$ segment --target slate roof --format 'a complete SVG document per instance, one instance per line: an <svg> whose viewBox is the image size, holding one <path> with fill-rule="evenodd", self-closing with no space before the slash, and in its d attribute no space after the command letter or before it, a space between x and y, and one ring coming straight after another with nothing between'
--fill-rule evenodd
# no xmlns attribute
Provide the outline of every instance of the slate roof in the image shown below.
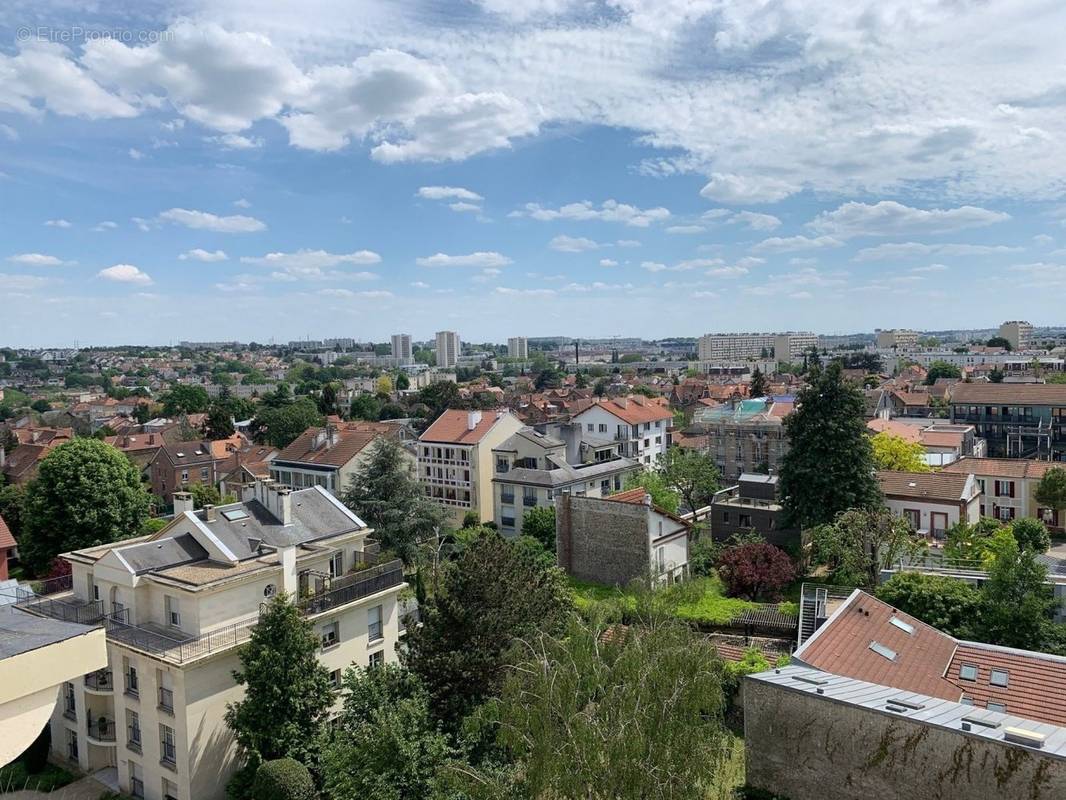
<svg viewBox="0 0 1066 800"><path fill-rule="evenodd" d="M12 657L92 632L93 627L58 620L25 612L9 604L0 606L0 659Z"/></svg>

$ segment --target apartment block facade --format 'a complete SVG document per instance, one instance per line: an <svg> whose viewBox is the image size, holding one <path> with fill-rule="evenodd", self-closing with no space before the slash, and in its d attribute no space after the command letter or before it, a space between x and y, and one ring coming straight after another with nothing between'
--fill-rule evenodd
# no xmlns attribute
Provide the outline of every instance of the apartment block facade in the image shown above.
<svg viewBox="0 0 1066 800"><path fill-rule="evenodd" d="M992 457L1033 458L1038 460L1061 461L1066 460L1066 385L1050 384L961 383L952 388L951 401L951 422L975 425L977 435L987 440L987 453Z"/></svg>
<svg viewBox="0 0 1066 800"><path fill-rule="evenodd" d="M887 330L877 330L876 335L876 343L878 348L888 349L898 351L909 351L917 348L919 335L916 331L907 329L891 329Z"/></svg>
<svg viewBox="0 0 1066 800"><path fill-rule="evenodd" d="M446 509L456 523L460 523L467 512L476 510L482 523L493 519L493 449L523 427L521 421L507 410L485 411L448 409L419 438L417 454L417 475L429 498Z"/></svg>
<svg viewBox="0 0 1066 800"><path fill-rule="evenodd" d="M528 343L526 337L510 337L508 340L508 354L511 358L528 359Z"/></svg>
<svg viewBox="0 0 1066 800"><path fill-rule="evenodd" d="M706 334L698 340L698 357L700 361L718 361L741 360L774 357L778 362L801 358L803 353L817 346L818 337L812 332L789 332L785 333L752 333Z"/></svg>
<svg viewBox="0 0 1066 800"><path fill-rule="evenodd" d="M980 515L993 517L1007 523L1019 518L1030 517L1041 520L1052 530L1058 532L1066 531L1066 514L1058 510L1041 506L1036 499L1035 493L1041 479L1048 470L1057 465L1051 462L1022 459L1006 459L965 457L944 467L943 473L959 473L974 476L981 492Z"/></svg>
<svg viewBox="0 0 1066 800"><path fill-rule="evenodd" d="M108 667L66 683L51 721L53 754L89 772L114 767L123 793L148 800L212 800L224 798L226 781L238 765L236 746L224 720L227 703L241 699L244 690L232 679L240 645L249 639L262 605L281 592L293 596L321 639L320 659L339 683L341 671L352 665L367 666L395 662L400 623L396 597L404 585L400 561L378 562L368 526L319 486L295 491L267 479L247 488L243 501L193 512L187 493L176 493L176 516L168 526L154 535L64 554L72 569L69 589L48 597L25 597L19 605L32 613L104 625L107 635Z"/></svg>
<svg viewBox="0 0 1066 800"><path fill-rule="evenodd" d="M458 363L461 352L461 343L458 333L451 331L441 331L436 333L436 367L441 368L454 368Z"/></svg>
<svg viewBox="0 0 1066 800"><path fill-rule="evenodd" d="M602 460L607 454L614 458L614 453L603 449L604 444L613 444L616 455L637 461L646 468L655 467L670 445L669 428L672 422L672 414L668 406L642 396L630 396L603 400L573 415L571 422L571 435L579 444L579 451L598 450L596 458Z"/></svg>
<svg viewBox="0 0 1066 800"><path fill-rule="evenodd" d="M409 364L413 362L413 357L412 338L410 334L393 334L391 337L391 356L398 361L399 364Z"/></svg>
<svg viewBox="0 0 1066 800"><path fill-rule="evenodd" d="M757 399L697 410L689 430L698 435L706 436L706 452L714 459L722 478L731 481L738 480L742 474L776 472L789 448L788 436L783 423L785 418L794 409L794 403Z"/></svg>
<svg viewBox="0 0 1066 800"><path fill-rule="evenodd" d="M1032 338L1033 326L1027 321L1015 320L1002 323L999 328L999 336L1007 340L1010 344L1013 350L1024 350L1030 347Z"/></svg>

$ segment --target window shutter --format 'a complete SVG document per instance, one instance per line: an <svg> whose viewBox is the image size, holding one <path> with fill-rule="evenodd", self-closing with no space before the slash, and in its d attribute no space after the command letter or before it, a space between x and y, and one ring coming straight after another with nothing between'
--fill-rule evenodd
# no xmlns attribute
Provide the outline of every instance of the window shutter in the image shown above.
<svg viewBox="0 0 1066 800"><path fill-rule="evenodd" d="M1014 499L1015 496L1015 482L1010 480L1009 485L1009 496Z"/></svg>

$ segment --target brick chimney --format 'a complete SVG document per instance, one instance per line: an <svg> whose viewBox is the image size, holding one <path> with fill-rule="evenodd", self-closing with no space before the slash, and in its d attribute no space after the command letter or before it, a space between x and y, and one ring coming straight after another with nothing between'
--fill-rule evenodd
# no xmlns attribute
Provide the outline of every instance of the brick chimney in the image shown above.
<svg viewBox="0 0 1066 800"><path fill-rule="evenodd" d="M181 491L173 492L173 504L175 517L182 515L186 511L190 512L194 510L194 502L192 496L189 492Z"/></svg>

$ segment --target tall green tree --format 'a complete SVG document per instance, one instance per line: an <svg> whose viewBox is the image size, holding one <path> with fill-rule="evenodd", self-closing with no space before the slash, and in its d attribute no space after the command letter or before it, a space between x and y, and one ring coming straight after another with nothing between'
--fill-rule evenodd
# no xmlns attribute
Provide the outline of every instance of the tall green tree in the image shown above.
<svg viewBox="0 0 1066 800"><path fill-rule="evenodd" d="M1061 513L1066 511L1066 470L1062 467L1052 467L1043 474L1035 490L1035 498L1040 506L1056 510Z"/></svg>
<svg viewBox="0 0 1066 800"><path fill-rule="evenodd" d="M141 481L139 472L121 451L97 439L77 438L54 449L41 461L37 476L27 487L24 497L20 557L35 574L46 570L57 554L67 551L102 544L137 535L149 515L151 504L150 498Z"/></svg>
<svg viewBox="0 0 1066 800"><path fill-rule="evenodd" d="M638 629L605 639L606 624L573 619L561 635L544 632L526 638L515 648L499 700L490 706L499 726L498 740L517 764L518 787L502 785L495 796L605 800L612 798L656 798L660 800L730 797L733 791L723 774L735 743L723 721L730 678L713 645L676 620L649 620ZM498 776L476 774L475 780L493 783Z"/></svg>
<svg viewBox="0 0 1066 800"><path fill-rule="evenodd" d="M207 419L205 423L205 435L212 440L226 439L234 434L235 430L232 417L229 409L224 403L216 402L209 407Z"/></svg>
<svg viewBox="0 0 1066 800"><path fill-rule="evenodd" d="M912 529L908 521L884 508L873 510L857 508L842 512L833 523L816 527L812 534L813 561L827 567L834 583L849 586L876 586L881 571L895 565L900 559L917 555L924 543Z"/></svg>
<svg viewBox="0 0 1066 800"><path fill-rule="evenodd" d="M184 384L175 384L171 389L160 397L163 407L164 414L168 416L176 416L180 414L201 413L207 411L211 400L203 386Z"/></svg>
<svg viewBox="0 0 1066 800"><path fill-rule="evenodd" d="M1031 551L1038 554L1046 552L1051 547L1051 539L1049 531L1042 521L1031 517L1023 517L1011 522L1010 530L1020 549Z"/></svg>
<svg viewBox="0 0 1066 800"><path fill-rule="evenodd" d="M961 378L961 370L956 366L948 362L941 360L936 360L931 363L927 371L925 382L928 385L932 385L940 378Z"/></svg>
<svg viewBox="0 0 1066 800"><path fill-rule="evenodd" d="M422 626L408 632L408 647L403 657L407 666L420 677L428 692L432 713L453 731L467 713L489 697L498 693L505 671L505 653L515 639L529 637L541 630L557 632L573 607L561 570L546 567L529 550L506 541L496 533L486 533L470 543L446 569L442 589L427 603Z"/></svg>
<svg viewBox="0 0 1066 800"><path fill-rule="evenodd" d="M876 594L878 598L891 605L950 635L962 638L972 638L980 629L980 617L983 605L981 592L969 583L951 577L928 575L918 572L899 572L877 587Z"/></svg>
<svg viewBox="0 0 1066 800"><path fill-rule="evenodd" d="M522 534L538 541L544 548L552 553L556 553L556 514L554 506L540 506L529 509L524 513L522 521Z"/></svg>
<svg viewBox="0 0 1066 800"><path fill-rule="evenodd" d="M987 580L982 588L983 607L978 638L989 643L1031 650L1042 650L1049 635L1056 603L1051 586L1047 582L1047 570L1037 559L1039 555L1029 550L1022 550L1012 540L998 555L990 568Z"/></svg>
<svg viewBox="0 0 1066 800"><path fill-rule="evenodd" d="M440 771L456 753L449 740L429 715L429 696L416 675L397 665L386 665L369 669L353 668L346 671L343 682L344 707L335 724L335 732L322 753L323 788L326 800L349 800L353 798L374 798L378 800L428 800L442 795Z"/></svg>
<svg viewBox="0 0 1066 800"><path fill-rule="evenodd" d="M852 508L873 509L881 505L881 493L875 477L872 450L865 422L865 397L859 388L843 380L840 362L832 362L823 370L817 367L811 369L808 386L797 394L795 410L784 421L789 441L789 450L782 459L780 485L786 511L793 526L810 527L831 523L842 512Z"/></svg>
<svg viewBox="0 0 1066 800"><path fill-rule="evenodd" d="M399 443L390 438L381 436L371 445L369 455L357 468L348 486L342 494L341 500L373 529L383 548L394 552L408 564L414 563L417 555L418 542L438 535L445 524L445 515L441 507L427 498L421 486L412 473L409 460Z"/></svg>
<svg viewBox="0 0 1066 800"><path fill-rule="evenodd" d="M308 397L303 397L296 401L279 407L264 407L259 410L254 423L258 438L278 448L284 448L309 428L323 425L325 421L314 401Z"/></svg>
<svg viewBox="0 0 1066 800"><path fill-rule="evenodd" d="M328 669L318 660L319 642L312 625L288 596L277 595L266 607L252 631L251 640L239 650L240 668L233 673L234 680L246 689L244 698L227 706L225 720L246 757L253 757L268 761L288 756L309 764L335 696Z"/></svg>
<svg viewBox="0 0 1066 800"><path fill-rule="evenodd" d="M666 452L659 463L659 472L666 486L678 495L685 510L696 510L709 504L713 496L719 489L719 473L716 465L711 457L694 449L672 446Z"/></svg>
<svg viewBox="0 0 1066 800"><path fill-rule="evenodd" d="M768 385L765 376L759 368L756 366L752 373L749 388L749 396L752 398L759 398L766 397L768 393Z"/></svg>
<svg viewBox="0 0 1066 800"><path fill-rule="evenodd" d="M878 469L883 470L915 472L927 472L931 471L923 456L925 451L920 443L909 441L900 436L893 435L886 432L881 432L872 437L871 442L874 461Z"/></svg>
<svg viewBox="0 0 1066 800"><path fill-rule="evenodd" d="M643 488L652 498L653 504L671 513L677 513L680 505L680 496L666 482L662 475L655 471L644 470L627 476L622 489L626 491L637 488Z"/></svg>

